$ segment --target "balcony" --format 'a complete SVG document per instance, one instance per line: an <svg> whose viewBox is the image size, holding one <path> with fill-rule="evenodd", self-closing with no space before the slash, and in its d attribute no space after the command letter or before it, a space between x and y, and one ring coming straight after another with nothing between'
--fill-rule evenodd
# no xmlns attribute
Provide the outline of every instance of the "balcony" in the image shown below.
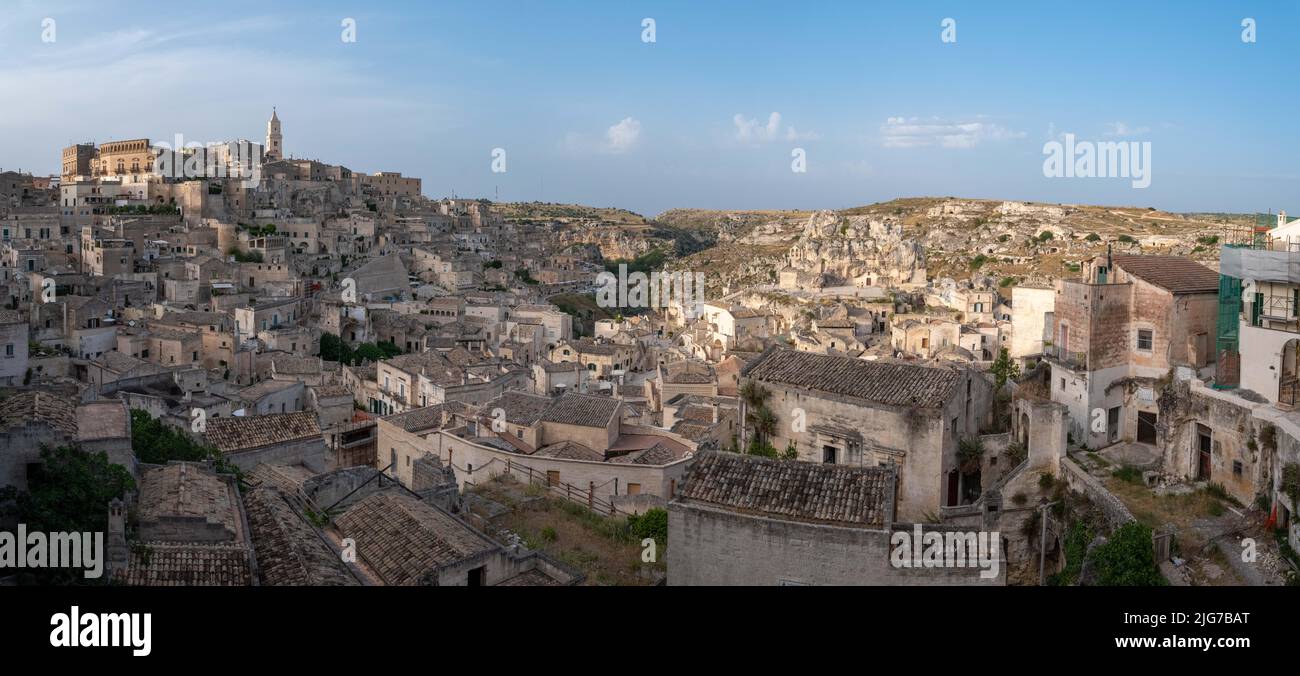
<svg viewBox="0 0 1300 676"><path fill-rule="evenodd" d="M1064 350L1059 346L1052 344L1044 344L1043 353L1046 358L1068 369L1076 371L1087 371L1087 353Z"/></svg>

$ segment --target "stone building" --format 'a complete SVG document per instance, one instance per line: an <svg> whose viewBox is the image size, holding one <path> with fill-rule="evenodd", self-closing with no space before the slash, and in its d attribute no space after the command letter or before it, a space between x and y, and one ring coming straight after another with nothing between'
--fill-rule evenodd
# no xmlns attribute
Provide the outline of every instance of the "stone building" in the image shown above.
<svg viewBox="0 0 1300 676"><path fill-rule="evenodd" d="M291 413L226 417L208 421L205 434L206 440L239 468L248 470L260 463L272 463L303 466L315 472L326 470L325 444L315 413L304 411Z"/></svg>
<svg viewBox="0 0 1300 676"><path fill-rule="evenodd" d="M394 489L375 493L354 504L335 520L331 532L338 539L346 538L356 543L358 567L371 583L388 586L495 586L499 585L562 586L581 582L581 574L537 552L521 553L503 546L450 513L401 490Z"/></svg>
<svg viewBox="0 0 1300 676"><path fill-rule="evenodd" d="M1085 265L1083 281L1059 280L1049 333L1052 344L1046 350L1051 367L1051 398L1070 407L1073 439L1096 449L1122 440L1155 444L1159 413L1152 385L1176 366L1198 370L1215 361L1214 342L1218 312L1219 275L1199 263L1180 257L1123 255L1097 258Z"/></svg>
<svg viewBox="0 0 1300 676"><path fill-rule="evenodd" d="M756 383L768 393L762 405L777 419L766 441L779 452L793 447L799 460L867 467L898 467L898 513L902 519L920 519L925 513L937 513L941 507L959 505L979 497L980 478L976 474L962 473L957 455L960 440L975 436L991 422L992 385L982 373L966 368L861 360L771 348L742 371L742 383ZM739 419L747 422L749 405L743 399ZM750 443L747 435L741 447Z"/></svg>
<svg viewBox="0 0 1300 676"><path fill-rule="evenodd" d="M41 446L77 445L89 452L105 452L111 462L133 470L134 460L131 443L129 412L122 401L98 401L79 405L75 398L64 393L34 390L16 393L0 400L0 486L13 486L23 491L28 485L28 476L39 467Z"/></svg>
<svg viewBox="0 0 1300 676"><path fill-rule="evenodd" d="M896 476L892 467L859 467L767 459L741 454L712 452L701 454L688 473L677 497L668 504L668 584L675 586L716 585L771 586L842 585L997 585L1005 583L1005 561L995 555L989 567L903 567L894 553L896 532L945 532L943 527L895 523ZM993 571L991 578L980 577L984 569Z"/></svg>
<svg viewBox="0 0 1300 676"><path fill-rule="evenodd" d="M128 548L123 546L125 515L119 504L110 509L107 547L117 558L110 555L109 567L117 583L129 586L247 586L255 583L255 563L235 475L218 474L202 463L172 462L166 465L143 467L139 482L139 495L135 512L138 521L134 539Z"/></svg>

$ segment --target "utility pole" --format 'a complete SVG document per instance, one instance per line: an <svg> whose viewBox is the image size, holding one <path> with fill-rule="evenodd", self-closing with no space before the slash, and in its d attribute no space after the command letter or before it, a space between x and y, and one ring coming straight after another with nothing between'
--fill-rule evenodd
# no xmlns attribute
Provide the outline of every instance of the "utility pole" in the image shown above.
<svg viewBox="0 0 1300 676"><path fill-rule="evenodd" d="M1040 540L1040 555L1039 586L1043 586L1045 581L1045 556L1046 544L1047 522L1047 509L1057 503L1051 502L1045 503L1038 508L1042 511L1041 518L1042 524Z"/></svg>

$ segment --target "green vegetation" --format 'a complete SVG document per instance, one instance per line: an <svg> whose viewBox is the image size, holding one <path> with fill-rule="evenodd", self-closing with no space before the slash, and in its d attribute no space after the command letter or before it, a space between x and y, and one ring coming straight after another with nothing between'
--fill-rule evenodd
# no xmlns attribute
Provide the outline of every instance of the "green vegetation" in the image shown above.
<svg viewBox="0 0 1300 676"><path fill-rule="evenodd" d="M657 507L647 510L644 514L627 516L627 523L632 534L639 539L653 538L658 547L667 547L668 516L666 510Z"/></svg>
<svg viewBox="0 0 1300 676"><path fill-rule="evenodd" d="M1294 463L1287 463L1283 468L1280 489L1290 498L1293 505L1300 505L1300 464Z"/></svg>
<svg viewBox="0 0 1300 676"><path fill-rule="evenodd" d="M999 350L999 355L990 368L995 377L995 390L1001 390L1008 381L1018 378L1020 374L1019 366L1009 357L1009 353L1007 348L1003 348Z"/></svg>
<svg viewBox="0 0 1300 676"><path fill-rule="evenodd" d="M1217 244L1219 241L1219 236L1202 236L1198 237L1196 241L1200 244L1210 246Z"/></svg>
<svg viewBox="0 0 1300 676"><path fill-rule="evenodd" d="M1112 533L1106 544L1096 547L1093 552L1097 575L1096 585L1101 586L1163 586L1169 584L1161 574L1155 561L1151 528L1136 522L1128 522Z"/></svg>
<svg viewBox="0 0 1300 676"><path fill-rule="evenodd" d="M963 437L959 439L957 457L961 471L967 474L973 473L980 470L985 449L980 437Z"/></svg>
<svg viewBox="0 0 1300 676"><path fill-rule="evenodd" d="M105 207L105 213L109 215L175 215L180 213L179 208L173 204L155 204L149 205L139 204L141 205L112 206Z"/></svg>
<svg viewBox="0 0 1300 676"><path fill-rule="evenodd" d="M141 463L164 464L172 460L198 462L211 460L219 472L240 474L238 469L231 465L217 449L211 446L201 443L180 429L153 418L146 411L139 409L131 409L132 447Z"/></svg>
<svg viewBox="0 0 1300 676"><path fill-rule="evenodd" d="M605 267L610 273L619 274L619 265L627 265L627 273L641 272L648 275L652 272L661 271L667 258L667 254L664 250L655 248L633 259L614 259L606 261Z"/></svg>
<svg viewBox="0 0 1300 676"><path fill-rule="evenodd" d="M6 513L13 515L31 531L58 532L101 532L106 530L108 502L135 488L135 483L128 471L120 465L110 463L105 452L91 453L74 446L62 446L55 448L44 447L41 451L41 463L28 473L28 490L21 491L11 485L0 489L0 504L7 505Z"/></svg>
<svg viewBox="0 0 1300 676"><path fill-rule="evenodd" d="M1064 542L1065 566L1060 572L1051 576L1047 581L1049 585L1069 586L1076 582L1089 544L1093 538L1092 530L1081 520L1072 524Z"/></svg>
<svg viewBox="0 0 1300 676"><path fill-rule="evenodd" d="M1136 243L1136 239L1129 235L1123 234L1118 237L1117 239L1119 242L1129 244Z"/></svg>
<svg viewBox="0 0 1300 676"><path fill-rule="evenodd" d="M260 251L244 252L236 247L232 247L226 252L238 262L243 263L260 263L264 262L263 256Z"/></svg>
<svg viewBox="0 0 1300 676"><path fill-rule="evenodd" d="M1006 288L1015 284L1020 280L1016 277L1012 276L1008 276L1002 278L999 283L1000 288Z"/></svg>
<svg viewBox="0 0 1300 676"><path fill-rule="evenodd" d="M1054 238L1054 234L1050 231L1046 231L1039 232L1036 238L1040 242L1045 242L1050 240Z"/></svg>
<svg viewBox="0 0 1300 676"><path fill-rule="evenodd" d="M365 361L375 362L387 359L403 354L403 350L393 343L383 341L376 343L368 342L360 344L354 349L336 335L326 332L321 334L320 349L320 357L325 360L339 362L346 365L355 365Z"/></svg>
<svg viewBox="0 0 1300 676"><path fill-rule="evenodd" d="M1089 233L1084 239L1089 242L1095 242L1100 240L1102 238L1098 234L1094 233Z"/></svg>
<svg viewBox="0 0 1300 676"><path fill-rule="evenodd" d="M238 229L245 231L252 237L261 237L274 235L277 231L275 224L267 224L262 226L245 224L241 223Z"/></svg>
<svg viewBox="0 0 1300 676"><path fill-rule="evenodd" d="M969 266L972 271L977 270L986 262L989 260L984 254L980 254L971 259Z"/></svg>
<svg viewBox="0 0 1300 676"><path fill-rule="evenodd" d="M522 267L515 270L514 274L516 278L525 283L531 285L538 285L540 282L531 277L529 270L524 267Z"/></svg>
<svg viewBox="0 0 1300 676"><path fill-rule="evenodd" d="M1112 476L1124 482L1136 485L1144 485L1143 475L1141 470L1131 465L1125 465L1112 471Z"/></svg>

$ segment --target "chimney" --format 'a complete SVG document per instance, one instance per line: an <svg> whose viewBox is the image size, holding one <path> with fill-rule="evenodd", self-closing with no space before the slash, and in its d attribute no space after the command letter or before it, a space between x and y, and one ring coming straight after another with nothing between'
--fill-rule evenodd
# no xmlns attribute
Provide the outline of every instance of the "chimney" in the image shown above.
<svg viewBox="0 0 1300 676"><path fill-rule="evenodd" d="M129 551L125 537L125 506L120 498L115 498L109 503L107 541L106 549L107 559L107 568L110 573L127 568Z"/></svg>

